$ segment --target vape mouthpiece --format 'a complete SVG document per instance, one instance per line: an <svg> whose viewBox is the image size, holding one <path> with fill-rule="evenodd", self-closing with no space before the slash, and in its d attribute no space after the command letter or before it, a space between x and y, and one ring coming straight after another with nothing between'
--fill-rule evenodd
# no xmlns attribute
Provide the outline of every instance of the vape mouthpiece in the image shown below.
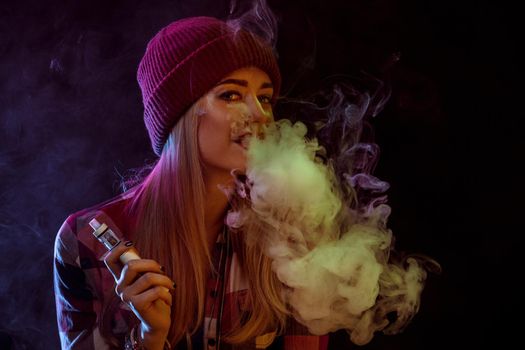
<svg viewBox="0 0 525 350"><path fill-rule="evenodd" d="M92 230L97 230L101 225L96 219L92 219L89 223L89 225L94 229Z"/></svg>
<svg viewBox="0 0 525 350"><path fill-rule="evenodd" d="M89 224L93 229L94 230L93 235L95 235L96 238L100 240L100 238L104 233L108 227L106 224L102 223L95 219L92 219L89 223Z"/></svg>

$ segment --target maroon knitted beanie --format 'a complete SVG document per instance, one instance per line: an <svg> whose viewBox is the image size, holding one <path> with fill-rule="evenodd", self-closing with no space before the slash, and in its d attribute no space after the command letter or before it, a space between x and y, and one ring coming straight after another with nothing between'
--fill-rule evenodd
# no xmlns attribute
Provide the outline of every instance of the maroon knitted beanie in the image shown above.
<svg viewBox="0 0 525 350"><path fill-rule="evenodd" d="M152 146L156 154L159 156L171 130L189 107L212 88L221 79L233 71L244 67L255 66L266 72L271 80L274 88L273 103L278 95L281 79L277 63L271 47L253 34L243 30L234 31L223 21L209 17L194 17L176 21L163 28L150 40L138 68L137 79L142 92L144 111L144 121L150 137Z"/></svg>

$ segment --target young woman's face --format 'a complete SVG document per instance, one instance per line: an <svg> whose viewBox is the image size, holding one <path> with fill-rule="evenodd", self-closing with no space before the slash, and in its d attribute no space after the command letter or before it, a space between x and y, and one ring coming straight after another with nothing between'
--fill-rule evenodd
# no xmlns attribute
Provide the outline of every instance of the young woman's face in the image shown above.
<svg viewBox="0 0 525 350"><path fill-rule="evenodd" d="M246 149L248 145L249 137L261 135L261 126L273 120L271 101L273 90L271 81L266 73L258 68L250 67L237 70L220 80L217 85L202 97L204 110L204 114L200 116L198 135L198 139L200 154L206 167L205 172L224 173L229 174L234 167L244 173L246 165Z"/></svg>

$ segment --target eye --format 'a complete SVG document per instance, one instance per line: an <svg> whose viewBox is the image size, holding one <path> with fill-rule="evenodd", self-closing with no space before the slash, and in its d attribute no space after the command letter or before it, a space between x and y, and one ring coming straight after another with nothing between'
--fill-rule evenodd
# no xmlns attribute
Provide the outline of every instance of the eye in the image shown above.
<svg viewBox="0 0 525 350"><path fill-rule="evenodd" d="M271 104L271 102L272 96L270 95L261 95L257 98L259 98L260 103L265 104Z"/></svg>
<svg viewBox="0 0 525 350"><path fill-rule="evenodd" d="M241 100L242 98L241 94L238 92L233 90L229 90L229 91L224 92L219 95L219 98L225 101L230 102L235 102Z"/></svg>

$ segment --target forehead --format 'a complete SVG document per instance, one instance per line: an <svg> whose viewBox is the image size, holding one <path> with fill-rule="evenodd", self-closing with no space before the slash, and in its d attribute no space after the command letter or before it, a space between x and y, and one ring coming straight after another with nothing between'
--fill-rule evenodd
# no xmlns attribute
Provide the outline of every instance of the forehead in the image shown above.
<svg viewBox="0 0 525 350"><path fill-rule="evenodd" d="M272 83L267 73L259 68L255 67L243 67L245 68L238 69L225 76L221 81L227 79L233 79L244 80L251 84L256 83L254 84L266 83L264 82Z"/></svg>

